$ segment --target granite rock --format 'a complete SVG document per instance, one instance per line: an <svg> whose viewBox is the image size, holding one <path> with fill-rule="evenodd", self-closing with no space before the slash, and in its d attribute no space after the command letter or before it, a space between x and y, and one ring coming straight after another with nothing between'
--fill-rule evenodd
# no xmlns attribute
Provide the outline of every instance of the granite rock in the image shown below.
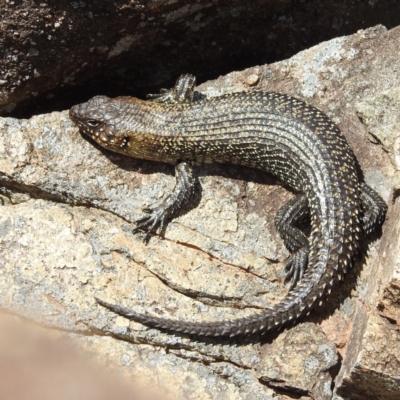
<svg viewBox="0 0 400 400"><path fill-rule="evenodd" d="M302 323L284 333L245 339L204 339L171 335L119 317L96 305L93 296L159 315L195 321L211 321L253 314L284 297L287 289L282 284L282 268L288 255L273 225L274 213L293 195L267 174L242 167L217 165L197 167L201 185L194 203L169 225L163 235L153 235L146 247L142 235L132 233L134 219L140 215L143 206L159 201L172 189L174 180L171 166L130 159L101 149L81 136L66 112L38 115L28 120L0 119L0 199L2 203L0 218L0 302L2 309L68 333L84 347L92 349L104 363L117 366L128 378L135 374L143 376L151 384L168 388L175 398L246 399L289 398L293 396L316 399L351 395L356 390L377 399L399 397L400 385L395 347L398 342L399 267L398 242L399 173L395 144L399 140L396 86L400 83L400 63L397 52L400 44L400 27L390 31L378 26L352 35L322 43L281 62L232 73L197 87L206 96L244 90L274 90L300 97L324 111L339 125L358 158L367 183L380 193L390 207L383 230L365 241L363 256L330 298L330 302L317 309ZM296 365L282 363L295 352ZM369 384L368 376L373 376L374 385Z"/></svg>

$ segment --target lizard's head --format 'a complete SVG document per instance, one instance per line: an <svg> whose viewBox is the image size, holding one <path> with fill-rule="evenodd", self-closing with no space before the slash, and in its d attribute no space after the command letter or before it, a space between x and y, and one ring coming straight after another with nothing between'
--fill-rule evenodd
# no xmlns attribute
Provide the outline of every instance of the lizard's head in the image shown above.
<svg viewBox="0 0 400 400"><path fill-rule="evenodd" d="M114 102L113 99L103 96L96 96L87 102L73 106L69 112L70 117L75 124L79 127L82 132L90 137L103 147L109 148L115 151L122 151L127 145L128 140L125 136L118 133L115 127L121 119L123 115L118 102Z"/></svg>

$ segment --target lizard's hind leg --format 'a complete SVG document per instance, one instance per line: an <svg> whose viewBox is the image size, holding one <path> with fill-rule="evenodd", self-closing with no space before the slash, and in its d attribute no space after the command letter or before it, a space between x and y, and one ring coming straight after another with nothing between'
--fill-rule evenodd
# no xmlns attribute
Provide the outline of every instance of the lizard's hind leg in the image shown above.
<svg viewBox="0 0 400 400"><path fill-rule="evenodd" d="M296 225L309 215L309 210L307 197L303 194L299 194L284 205L278 212L275 217L275 225L286 247L290 251L291 256L285 267L286 277L285 275L284 283L292 280L289 290L290 292L302 278L307 267L308 262L309 244L308 238L306 236Z"/></svg>
<svg viewBox="0 0 400 400"><path fill-rule="evenodd" d="M387 207L386 203L383 200L378 193L377 193L370 187L363 182L361 185L361 201L363 212L363 228L365 234L369 234L378 226L382 224L385 218Z"/></svg>

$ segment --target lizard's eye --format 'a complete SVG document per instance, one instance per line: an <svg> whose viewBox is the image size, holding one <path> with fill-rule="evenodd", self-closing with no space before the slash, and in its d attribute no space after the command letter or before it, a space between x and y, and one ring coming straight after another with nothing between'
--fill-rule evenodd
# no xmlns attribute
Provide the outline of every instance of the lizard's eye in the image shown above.
<svg viewBox="0 0 400 400"><path fill-rule="evenodd" d="M99 124L99 122L95 120L89 120L85 122L88 123L86 124L93 128L96 128Z"/></svg>

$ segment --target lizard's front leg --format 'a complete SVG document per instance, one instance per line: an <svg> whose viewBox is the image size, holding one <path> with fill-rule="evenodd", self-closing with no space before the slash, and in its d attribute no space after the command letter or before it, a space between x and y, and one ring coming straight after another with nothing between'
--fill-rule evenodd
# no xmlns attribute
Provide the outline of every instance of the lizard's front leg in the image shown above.
<svg viewBox="0 0 400 400"><path fill-rule="evenodd" d="M153 206L143 209L143 212L150 214L135 221L137 226L133 231L143 230L147 231L145 241L149 240L151 233L156 231L159 226L162 231L167 222L180 210L193 194L196 182L192 166L187 162L183 161L176 165L175 169L176 183L172 193L158 206ZM192 103L194 94L196 79L192 74L184 74L178 78L174 87L168 90L161 90L161 94L156 94L148 95L147 98L152 101L167 104L177 104Z"/></svg>
<svg viewBox="0 0 400 400"><path fill-rule="evenodd" d="M147 242L150 238L151 233L156 231L159 226L162 230L170 219L179 212L192 196L194 192L196 184L196 178L192 166L187 162L181 162L175 166L176 182L173 192L163 200L161 204L142 209L147 215L135 221L137 225L133 232L135 233L139 230L146 230L147 232L144 240Z"/></svg>
<svg viewBox="0 0 400 400"><path fill-rule="evenodd" d="M177 80L174 87L171 89L161 89L159 94L148 94L147 97L148 100L155 102L167 104L189 104L193 102L195 83L196 85L196 79L194 75L188 74L182 74Z"/></svg>

